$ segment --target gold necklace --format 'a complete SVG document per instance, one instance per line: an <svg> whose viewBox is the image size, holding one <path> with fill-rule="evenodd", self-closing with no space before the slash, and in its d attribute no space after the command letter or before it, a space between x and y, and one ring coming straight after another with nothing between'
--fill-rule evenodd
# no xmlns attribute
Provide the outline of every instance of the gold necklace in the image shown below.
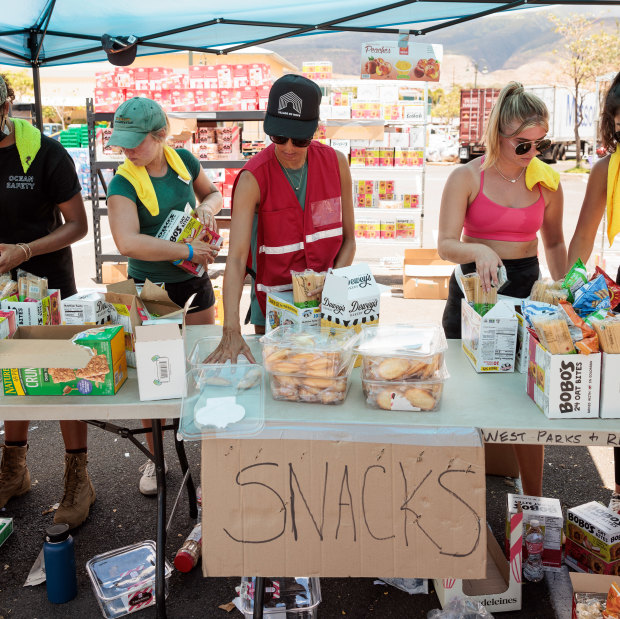
<svg viewBox="0 0 620 619"><path fill-rule="evenodd" d="M278 159L281 167L295 191L299 191L304 179L305 174L307 167L307 160L304 160L303 166L299 169L300 175L296 183L294 180L294 176L291 176L287 170L281 163Z"/></svg>
<svg viewBox="0 0 620 619"><path fill-rule="evenodd" d="M526 168L523 168L517 177L513 179L509 178L504 175L503 174L497 165L498 164L494 164L494 166L500 175L503 179L509 182L514 183L521 177L524 172Z"/></svg>

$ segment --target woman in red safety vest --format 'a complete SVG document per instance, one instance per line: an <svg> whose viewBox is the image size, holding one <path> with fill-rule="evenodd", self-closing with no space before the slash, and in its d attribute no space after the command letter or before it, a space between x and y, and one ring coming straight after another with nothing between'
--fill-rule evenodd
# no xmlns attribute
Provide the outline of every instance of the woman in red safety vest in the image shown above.
<svg viewBox="0 0 620 619"><path fill-rule="evenodd" d="M292 291L291 271L302 271L307 268L319 271L351 265L355 253L354 218L351 176L346 156L332 148L311 140L318 126L321 91L317 84L305 77L290 74L276 80L271 88L263 127L272 143L248 162L237 178L233 187L230 241L223 286L224 322L222 340L208 362L236 361L239 353L254 361L253 357L241 334L239 306L247 267L251 267L256 275L253 286L250 319L257 333L264 333L266 297L268 292Z"/></svg>

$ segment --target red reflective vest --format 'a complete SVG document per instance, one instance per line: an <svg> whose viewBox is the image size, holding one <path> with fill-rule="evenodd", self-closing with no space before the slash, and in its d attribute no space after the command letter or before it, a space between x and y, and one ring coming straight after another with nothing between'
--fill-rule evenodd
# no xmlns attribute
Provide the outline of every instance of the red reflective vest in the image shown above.
<svg viewBox="0 0 620 619"><path fill-rule="evenodd" d="M266 293L271 292L291 291L292 287L290 271L302 271L308 268L320 272L332 266L342 244L343 237L340 172L336 153L332 148L313 141L307 151L307 184L305 206L303 211L292 188L275 156L275 149L273 144L252 158L243 168L253 174L258 183L260 191L257 231L257 244L255 292L264 315L266 310ZM238 176L232 191L233 202ZM247 264L252 265L251 255Z"/></svg>

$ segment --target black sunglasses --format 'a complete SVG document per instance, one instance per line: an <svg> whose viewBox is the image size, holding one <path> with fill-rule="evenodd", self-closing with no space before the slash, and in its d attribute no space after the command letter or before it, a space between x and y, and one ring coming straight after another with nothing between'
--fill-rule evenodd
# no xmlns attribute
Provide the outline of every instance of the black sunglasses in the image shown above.
<svg viewBox="0 0 620 619"><path fill-rule="evenodd" d="M616 142L620 143L620 131L616 131L614 134L614 138Z"/></svg>
<svg viewBox="0 0 620 619"><path fill-rule="evenodd" d="M543 139L526 142L522 142L515 145L515 154L519 156L523 155L529 152L532 146L533 145L538 152L542 153L548 149L551 144L551 140L544 137Z"/></svg>
<svg viewBox="0 0 620 619"><path fill-rule="evenodd" d="M304 148L309 146L312 142L312 138L306 139L299 139L291 138L283 136L273 136L273 135L269 137L273 143L280 145L286 144L290 139L295 147Z"/></svg>

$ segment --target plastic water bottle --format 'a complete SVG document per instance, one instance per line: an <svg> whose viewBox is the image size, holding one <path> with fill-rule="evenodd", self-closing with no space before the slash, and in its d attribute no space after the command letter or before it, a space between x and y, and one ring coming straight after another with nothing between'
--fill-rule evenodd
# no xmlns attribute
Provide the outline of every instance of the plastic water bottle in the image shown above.
<svg viewBox="0 0 620 619"><path fill-rule="evenodd" d="M76 568L74 552L74 542L72 537L69 533L69 524L56 524L46 528L45 542L43 547L46 576L47 595L50 602L58 604L68 602L77 596L77 587Z"/></svg>
<svg viewBox="0 0 620 619"><path fill-rule="evenodd" d="M544 577L544 571L542 562L542 558L544 534L537 519L533 519L529 522L530 526L525 539L526 548L528 553L528 557L523 567L523 573L525 578L532 582L540 582Z"/></svg>

